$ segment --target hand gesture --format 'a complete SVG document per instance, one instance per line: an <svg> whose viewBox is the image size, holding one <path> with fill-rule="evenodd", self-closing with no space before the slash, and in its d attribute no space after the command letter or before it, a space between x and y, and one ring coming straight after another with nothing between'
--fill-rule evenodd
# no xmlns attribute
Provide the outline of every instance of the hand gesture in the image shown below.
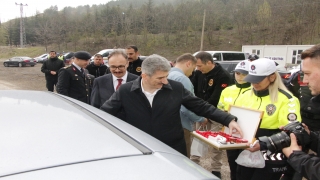
<svg viewBox="0 0 320 180"><path fill-rule="evenodd" d="M237 122L234 121L236 120L232 120L229 124L228 126L230 130L230 135L235 134L239 134L241 138L243 138L243 134L241 129Z"/></svg>

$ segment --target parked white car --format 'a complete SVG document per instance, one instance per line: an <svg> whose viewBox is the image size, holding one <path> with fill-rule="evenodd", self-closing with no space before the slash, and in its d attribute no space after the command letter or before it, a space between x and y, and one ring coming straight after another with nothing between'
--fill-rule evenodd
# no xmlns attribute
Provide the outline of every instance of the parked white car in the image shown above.
<svg viewBox="0 0 320 180"><path fill-rule="evenodd" d="M1 114L0 123L0 180L48 180L67 179L86 180L90 179L95 180L112 179L153 180L186 179L190 180L209 179L219 179L186 157L158 140L125 122L107 113L89 105L68 97L47 91L4 90L0 92L0 110Z"/></svg>
<svg viewBox="0 0 320 180"><path fill-rule="evenodd" d="M37 62L38 63L42 63L46 60L48 59L49 54L45 53L47 54L43 54L39 56L34 58Z"/></svg>
<svg viewBox="0 0 320 180"><path fill-rule="evenodd" d="M103 60L105 65L109 67L108 62L108 58L109 54L115 49L106 49L102 50L95 54L99 54L103 56ZM94 55L93 55L90 60L90 62L93 62L94 58Z"/></svg>

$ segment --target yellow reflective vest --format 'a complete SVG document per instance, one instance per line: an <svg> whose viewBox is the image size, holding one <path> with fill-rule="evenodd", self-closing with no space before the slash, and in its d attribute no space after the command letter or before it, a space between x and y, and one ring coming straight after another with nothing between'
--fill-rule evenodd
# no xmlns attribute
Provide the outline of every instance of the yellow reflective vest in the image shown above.
<svg viewBox="0 0 320 180"><path fill-rule="evenodd" d="M225 111L229 111L229 107L230 105L234 105L240 95L247 90L250 89L250 85L246 87L243 88L237 87L236 83L235 85L230 86L224 89L221 94L220 97L219 102L217 106L220 109Z"/></svg>
<svg viewBox="0 0 320 180"><path fill-rule="evenodd" d="M61 55L57 57L59 58L57 59L64 60L64 56L62 55Z"/></svg>
<svg viewBox="0 0 320 180"><path fill-rule="evenodd" d="M263 117L259 128L266 129L279 129L280 126L285 126L291 121L297 121L301 122L300 108L300 104L298 99L290 93L282 90L278 90L278 101L274 103L271 103L270 97L268 93L264 95L257 96L256 94L251 92L253 90L248 90L241 95L238 99L235 104L236 105L248 108L264 111Z"/></svg>

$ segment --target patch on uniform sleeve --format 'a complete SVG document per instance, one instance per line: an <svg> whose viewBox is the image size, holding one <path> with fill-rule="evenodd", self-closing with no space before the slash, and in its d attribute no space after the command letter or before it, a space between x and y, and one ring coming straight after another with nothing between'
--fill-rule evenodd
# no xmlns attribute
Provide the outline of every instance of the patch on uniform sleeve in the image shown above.
<svg viewBox="0 0 320 180"><path fill-rule="evenodd" d="M136 72L141 72L141 67L137 67L136 70Z"/></svg>
<svg viewBox="0 0 320 180"><path fill-rule="evenodd" d="M287 117L288 120L291 121L296 121L297 119L297 115L294 113L289 113Z"/></svg>
<svg viewBox="0 0 320 180"><path fill-rule="evenodd" d="M273 115L276 110L276 106L274 104L270 104L266 106L266 111L269 116Z"/></svg>
<svg viewBox="0 0 320 180"><path fill-rule="evenodd" d="M221 87L224 88L228 86L228 84L222 84Z"/></svg>

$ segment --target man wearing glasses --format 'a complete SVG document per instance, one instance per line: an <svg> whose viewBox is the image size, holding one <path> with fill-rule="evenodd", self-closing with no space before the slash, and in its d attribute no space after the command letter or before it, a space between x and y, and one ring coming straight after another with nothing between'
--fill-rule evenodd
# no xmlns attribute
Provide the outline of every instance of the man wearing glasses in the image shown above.
<svg viewBox="0 0 320 180"><path fill-rule="evenodd" d="M120 85L130 81L132 81L138 78L138 76L134 74L127 72L128 64L128 58L126 52L123 50L117 49L110 53L108 60L110 72L112 73L96 78L93 84L93 87L91 95L91 105L95 107L100 108L105 101L109 99L114 92L120 87Z"/></svg>

